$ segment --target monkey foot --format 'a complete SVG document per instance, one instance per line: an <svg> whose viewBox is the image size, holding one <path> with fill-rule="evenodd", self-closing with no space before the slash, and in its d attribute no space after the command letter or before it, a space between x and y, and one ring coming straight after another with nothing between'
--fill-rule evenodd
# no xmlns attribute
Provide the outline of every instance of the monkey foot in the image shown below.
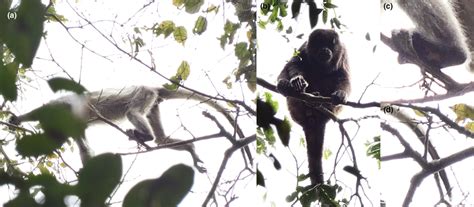
<svg viewBox="0 0 474 207"><path fill-rule="evenodd" d="M207 169L205 167L199 166L196 162L195 166L197 170L201 173L206 173L207 171Z"/></svg>
<svg viewBox="0 0 474 207"><path fill-rule="evenodd" d="M153 138L152 136L141 132L135 129L128 129L126 132L130 140L134 140L139 142L141 142L139 143L153 140Z"/></svg>

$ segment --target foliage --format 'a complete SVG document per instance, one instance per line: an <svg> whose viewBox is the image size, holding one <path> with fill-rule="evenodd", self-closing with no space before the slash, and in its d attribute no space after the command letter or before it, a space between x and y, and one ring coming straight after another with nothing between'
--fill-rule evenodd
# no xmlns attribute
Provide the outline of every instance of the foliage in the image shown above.
<svg viewBox="0 0 474 207"><path fill-rule="evenodd" d="M276 128L280 139L284 146L288 146L290 136L291 126L289 119L285 117L283 120L275 117L276 111L278 108L278 103L272 99L272 95L269 93L264 93L265 101L263 101L259 98L257 98L257 130L259 135L264 135L257 140L257 152L260 153L265 152L267 143L271 146L274 145L276 139L275 138L273 129L270 125L274 125Z"/></svg>
<svg viewBox="0 0 474 207"><path fill-rule="evenodd" d="M322 15L322 21L324 24L328 23L328 18L330 10L334 12L338 5L333 4L331 0L323 0L322 8L318 8L318 4L313 0L301 1L303 0L294 0L291 5L292 18L297 19L301 12L301 7L303 3L306 3L308 7L309 20L310 24L310 28L314 28L317 24L321 15ZM276 22L276 29L280 32L284 30L283 20L288 18L287 13L287 7L288 9L287 1L275 0L265 0L260 6L260 10L261 14L268 17L266 21L262 20L258 20L258 25L263 29L265 29L268 23L275 24ZM339 21L340 16L333 15L329 22L332 28L341 29L344 25ZM290 34L292 30L290 26L286 31Z"/></svg>
<svg viewBox="0 0 474 207"><path fill-rule="evenodd" d="M376 159L379 169L381 168L381 159L380 161L381 153L381 137L379 136L377 136L373 138L373 141L369 142L366 143L367 151L367 156L371 157L375 159Z"/></svg>
<svg viewBox="0 0 474 207"><path fill-rule="evenodd" d="M30 1L22 1L16 13L18 18L14 21L11 21L6 18L0 18L0 41L5 43L10 50L15 54L15 61L22 64L25 67L30 67L32 63L39 45L42 33L43 33L43 24L45 19L44 15L45 7L40 0L32 0ZM1 7L0 12L0 16L5 17L7 16L9 5L6 7Z"/></svg>
<svg viewBox="0 0 474 207"><path fill-rule="evenodd" d="M147 206L177 206L190 190L193 184L194 175L194 171L191 167L181 164L170 167L160 178L142 181L134 186L125 197L123 207Z"/></svg>
<svg viewBox="0 0 474 207"><path fill-rule="evenodd" d="M467 122L464 127L468 130L474 133L474 107L466 104L460 103L458 104L453 105L455 106L450 107L455 113L457 117L456 116L455 122L458 123L463 122Z"/></svg>
<svg viewBox="0 0 474 207"><path fill-rule="evenodd" d="M64 203L64 198L69 195L76 195L82 200L82 206L102 206L108 196L117 185L119 183L122 171L122 162L120 156L112 154L103 154L93 158L83 167L79 173L79 179L77 185L67 184L62 184L51 174L44 173L40 175L35 175L31 174L23 178L16 175L11 175L5 172L0 172L0 185L10 184L20 191L19 196L5 204L6 207L41 206L49 207L50 206L66 206ZM37 189L41 189L44 195L44 203L37 203L34 198L35 194L30 194L30 189Z"/></svg>

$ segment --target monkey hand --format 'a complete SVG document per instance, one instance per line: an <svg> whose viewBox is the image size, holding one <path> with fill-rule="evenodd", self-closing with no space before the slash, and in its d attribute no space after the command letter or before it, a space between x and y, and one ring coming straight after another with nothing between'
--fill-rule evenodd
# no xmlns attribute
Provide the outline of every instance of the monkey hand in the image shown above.
<svg viewBox="0 0 474 207"><path fill-rule="evenodd" d="M416 52L413 45L413 32L405 29L401 29L397 30L393 30L392 33L392 40L396 49L399 54L398 58L398 62L401 64L411 63L414 61L409 61L417 58Z"/></svg>
<svg viewBox="0 0 474 207"><path fill-rule="evenodd" d="M347 93L345 91L341 90L339 90L335 91L332 95L331 93L331 99L333 104L337 105L338 104L346 103L347 99Z"/></svg>
<svg viewBox="0 0 474 207"><path fill-rule="evenodd" d="M191 153L193 157L193 160L195 168L201 173L206 173L207 171L207 169L203 166L204 162L198 157L200 156L196 156L198 155L194 153L196 152L192 153Z"/></svg>
<svg viewBox="0 0 474 207"><path fill-rule="evenodd" d="M9 118L8 123L12 125L18 126L20 125L20 121L16 115L12 114L13 115ZM11 130L13 130L16 129L10 126L8 128Z"/></svg>
<svg viewBox="0 0 474 207"><path fill-rule="evenodd" d="M284 79L280 79L277 84L277 89L282 95L287 96L293 95L297 93L296 92L289 81Z"/></svg>
<svg viewBox="0 0 474 207"><path fill-rule="evenodd" d="M20 125L20 122L17 116L13 114L12 115L8 121L8 123L13 124L11 125L16 125L16 126Z"/></svg>
<svg viewBox="0 0 474 207"><path fill-rule="evenodd" d="M207 171L208 170L204 167L197 164L195 164L196 169L201 173L206 173Z"/></svg>
<svg viewBox="0 0 474 207"><path fill-rule="evenodd" d="M298 75L292 78L291 77L290 83L292 87L297 93L301 93L305 92L307 87L308 87L308 83L307 82L302 75Z"/></svg>

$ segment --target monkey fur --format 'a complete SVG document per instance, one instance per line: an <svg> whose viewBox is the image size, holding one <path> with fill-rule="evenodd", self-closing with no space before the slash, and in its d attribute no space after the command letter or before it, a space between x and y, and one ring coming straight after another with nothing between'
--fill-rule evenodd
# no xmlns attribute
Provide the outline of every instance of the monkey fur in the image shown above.
<svg viewBox="0 0 474 207"><path fill-rule="evenodd" d="M227 112L225 108L208 98L192 92L182 90L174 91L159 87L134 86L117 90L111 89L83 94L81 95L76 94L65 96L52 101L47 105L53 105L58 104L65 105L72 110L73 114L90 124L95 124L103 121L96 112L97 110L101 116L111 121L117 121L126 118L134 125L135 129L130 129L126 131L128 136L132 139L142 143L153 140L158 144L163 144L176 142L181 140L169 138L165 135L159 110L159 103L165 100L176 99L187 99L196 100L206 104L223 114L228 121L235 127L235 123L231 115ZM203 163L195 151L193 142L185 145L174 147L175 150L184 150L189 152L192 156L195 167L201 172L205 172L205 169L197 163ZM33 111L19 116L11 116L10 123L18 125L22 122L32 121L36 120L32 116ZM88 159L90 151L84 139L77 141L83 162ZM237 133L243 138L242 131L237 127Z"/></svg>
<svg viewBox="0 0 474 207"><path fill-rule="evenodd" d="M404 12L408 15L415 25L415 29L411 30L402 29L392 31L392 39L400 55L399 62L404 63L408 56L412 56L427 65L433 68L438 69L461 64L469 59L470 54L466 38L463 32L463 28L460 24L452 7L448 2L441 0L420 0L416 1L408 0L397 0L397 3Z"/></svg>
<svg viewBox="0 0 474 207"><path fill-rule="evenodd" d="M347 96L350 91L349 69L345 46L341 42L337 33L333 30L316 29L310 34L308 41L303 44L299 50L299 55L292 57L278 77L277 90L287 98L288 109L293 120L303 127L307 144L307 150L309 166L309 174L312 184L314 185L323 183L322 157L325 129L325 125L330 119L317 109L308 105L304 102L288 96L304 92L324 96L330 97L337 103L345 102ZM340 106L336 106L331 104L323 104L322 106L335 113L340 110Z"/></svg>

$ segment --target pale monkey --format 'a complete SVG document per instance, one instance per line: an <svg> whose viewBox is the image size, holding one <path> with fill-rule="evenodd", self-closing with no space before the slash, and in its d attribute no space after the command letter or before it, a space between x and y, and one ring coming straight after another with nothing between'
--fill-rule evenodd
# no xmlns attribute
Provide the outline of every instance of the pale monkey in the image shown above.
<svg viewBox="0 0 474 207"><path fill-rule="evenodd" d="M162 123L162 119L159 109L159 103L165 100L174 99L189 99L199 101L208 105L223 114L228 121L235 127L235 122L226 109L209 98L197 94L192 92L183 90L173 91L159 87L133 86L121 89L110 89L88 93L80 95L76 94L65 96L47 103L49 105L60 104L67 105L76 116L84 120L89 124L95 124L103 121L95 111L108 120L115 121L126 118L134 125L135 129L130 129L126 131L130 138L142 143L148 141L155 140L156 143L160 144L177 142L182 140L169 138L165 135ZM201 167L198 163L203 163L195 152L193 143L190 143L185 145L173 148L177 150L184 150L189 152L192 156L195 167L201 172L205 172L205 168ZM9 122L17 125L22 122L33 121L32 113L35 110L17 117L13 116ZM78 143L81 153L81 158L85 161L90 157L88 148L85 140L79 140ZM238 133L242 134L239 128L237 128Z"/></svg>

